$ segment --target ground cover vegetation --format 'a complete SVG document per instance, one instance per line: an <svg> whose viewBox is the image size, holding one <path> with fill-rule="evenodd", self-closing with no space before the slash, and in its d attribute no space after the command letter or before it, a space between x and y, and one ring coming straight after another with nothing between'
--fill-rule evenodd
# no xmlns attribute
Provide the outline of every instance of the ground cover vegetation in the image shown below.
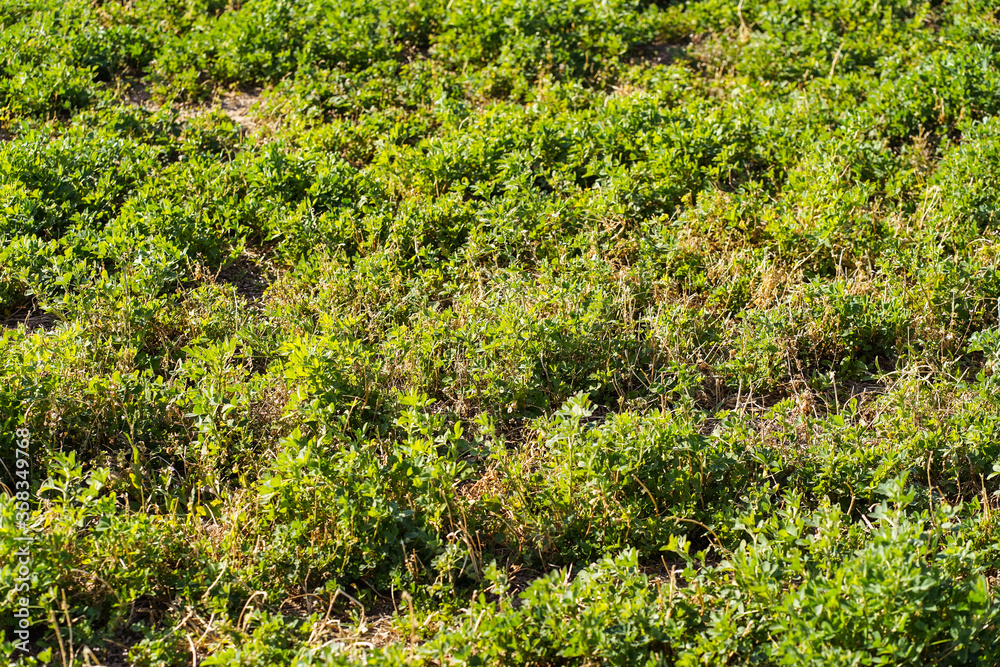
<svg viewBox="0 0 1000 667"><path fill-rule="evenodd" d="M708 0L679 3L638 0L9 0L0 4L0 475L0 597L6 634L1 650L26 664L245 665L427 664L992 665L1000 663L1000 230L1000 27L996 5L984 0ZM31 537L31 655L16 652L15 642L19 537ZM31 510L25 526L17 522L17 428L30 432Z"/></svg>

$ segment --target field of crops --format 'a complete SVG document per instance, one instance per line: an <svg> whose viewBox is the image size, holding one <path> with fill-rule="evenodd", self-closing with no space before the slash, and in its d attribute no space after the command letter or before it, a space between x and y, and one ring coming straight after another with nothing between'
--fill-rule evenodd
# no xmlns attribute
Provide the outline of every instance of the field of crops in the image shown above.
<svg viewBox="0 0 1000 667"><path fill-rule="evenodd" d="M5 0L0 3L0 612L3 656L23 665L1000 665L1000 11L991 0L258 0Z"/></svg>

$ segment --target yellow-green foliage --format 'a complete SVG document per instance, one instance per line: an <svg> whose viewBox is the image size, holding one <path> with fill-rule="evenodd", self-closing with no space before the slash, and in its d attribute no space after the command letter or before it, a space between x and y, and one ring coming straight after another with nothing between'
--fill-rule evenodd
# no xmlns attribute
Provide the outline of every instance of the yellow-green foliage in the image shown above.
<svg viewBox="0 0 1000 667"><path fill-rule="evenodd" d="M254 0L14 1L0 3L0 611L4 652L27 664L533 664L992 665L1000 661L1000 599L997 595L1000 491L1000 13L986 0L669 0ZM19 550L31 536L30 656L16 648ZM28 429L29 456L18 455L17 429Z"/></svg>

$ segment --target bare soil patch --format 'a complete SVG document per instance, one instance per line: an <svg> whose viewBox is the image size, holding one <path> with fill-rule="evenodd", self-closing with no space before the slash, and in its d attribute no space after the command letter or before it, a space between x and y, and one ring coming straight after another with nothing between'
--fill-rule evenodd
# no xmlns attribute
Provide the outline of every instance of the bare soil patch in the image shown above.
<svg viewBox="0 0 1000 667"><path fill-rule="evenodd" d="M128 80L123 82L124 88L123 93L124 99L131 105L142 108L152 113L156 111L161 107L152 98L147 86L142 81L136 80Z"/></svg>
<svg viewBox="0 0 1000 667"><path fill-rule="evenodd" d="M250 133L259 127L258 122L251 112L253 106L257 103L261 96L260 88L255 90L229 93L223 95L219 102L222 111L234 122Z"/></svg>
<svg viewBox="0 0 1000 667"><path fill-rule="evenodd" d="M13 329L23 325L28 331L42 330L47 331L54 329L57 319L54 315L43 310L36 301L32 300L14 308L10 315L0 320L0 327Z"/></svg>
<svg viewBox="0 0 1000 667"><path fill-rule="evenodd" d="M251 111L254 105L260 100L262 92L261 88L250 88L245 90L224 92L218 95L208 104L194 104L175 107L181 120L186 120L207 113L216 107L220 108L232 121L249 133L255 130L261 125ZM152 96L147 85L142 81L134 79L125 79L118 83L121 97L127 103L152 113L164 108ZM0 131L0 138L4 137L2 131Z"/></svg>
<svg viewBox="0 0 1000 667"><path fill-rule="evenodd" d="M651 44L642 46L636 49L633 58L633 62L640 63L646 63L650 65L657 65L668 66L683 56L684 56L689 45L685 42L673 43Z"/></svg>
<svg viewBox="0 0 1000 667"><path fill-rule="evenodd" d="M257 302L261 300L271 281L265 270L248 256L244 255L239 257L236 261L224 268L215 277L216 283L234 286L238 295L250 302Z"/></svg>

